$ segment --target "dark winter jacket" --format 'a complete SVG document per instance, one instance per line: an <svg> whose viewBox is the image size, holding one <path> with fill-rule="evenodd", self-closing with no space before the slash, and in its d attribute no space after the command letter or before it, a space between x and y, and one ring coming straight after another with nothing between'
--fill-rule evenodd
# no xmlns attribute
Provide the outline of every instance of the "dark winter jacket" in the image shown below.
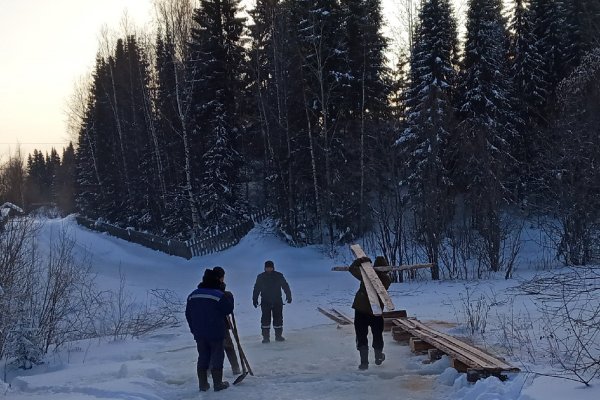
<svg viewBox="0 0 600 400"><path fill-rule="evenodd" d="M195 341L200 338L207 340L214 341L223 340L227 329L226 322L226 315L232 313L234 308L234 302L233 295L229 292L224 293L223 291L217 288L204 287L201 285L188 296L185 314L190 330L194 336Z"/></svg>
<svg viewBox="0 0 600 400"><path fill-rule="evenodd" d="M362 279L362 275L360 270L361 260L357 258L351 265L349 270L353 276L361 282L358 291L356 292L352 308L362 313L373 315L372 309L364 283ZM381 281L386 290L388 289L391 283L391 278L387 272L376 271L377 275ZM383 309L383 303L380 299L380 303Z"/></svg>
<svg viewBox="0 0 600 400"><path fill-rule="evenodd" d="M258 275L254 286L253 295L253 303L256 305L260 294L261 298L261 303L270 305L283 304L281 293L281 290L285 291L286 299L290 303L292 298L290 288L282 273L276 271L264 272Z"/></svg>

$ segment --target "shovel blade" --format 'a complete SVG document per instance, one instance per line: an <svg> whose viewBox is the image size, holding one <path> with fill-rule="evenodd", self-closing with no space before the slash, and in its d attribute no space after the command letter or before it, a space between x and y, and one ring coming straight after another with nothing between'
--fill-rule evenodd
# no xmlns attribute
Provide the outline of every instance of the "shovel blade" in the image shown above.
<svg viewBox="0 0 600 400"><path fill-rule="evenodd" d="M248 374L248 372L244 372L234 380L233 385L236 385L243 381L243 380Z"/></svg>

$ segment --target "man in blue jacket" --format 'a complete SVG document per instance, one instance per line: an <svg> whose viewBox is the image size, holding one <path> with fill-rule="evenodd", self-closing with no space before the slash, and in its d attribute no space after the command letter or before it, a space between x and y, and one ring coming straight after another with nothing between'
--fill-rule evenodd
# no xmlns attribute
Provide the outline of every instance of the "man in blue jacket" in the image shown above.
<svg viewBox="0 0 600 400"><path fill-rule="evenodd" d="M208 369L211 365L211 373L215 392L228 388L229 382L223 381L224 343L226 328L225 317L233 312L234 306L234 299L231 293L220 290L221 285L217 273L210 269L206 269L202 281L194 291L188 296L185 313L188 324L196 342L198 351L197 370L200 391L207 391L210 387L208 380Z"/></svg>

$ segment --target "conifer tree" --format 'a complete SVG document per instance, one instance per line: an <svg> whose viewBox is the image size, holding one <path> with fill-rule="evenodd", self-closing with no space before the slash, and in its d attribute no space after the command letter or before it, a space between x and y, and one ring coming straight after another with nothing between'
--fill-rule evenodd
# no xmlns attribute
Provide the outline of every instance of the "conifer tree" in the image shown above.
<svg viewBox="0 0 600 400"><path fill-rule="evenodd" d="M459 191L466 194L466 200L472 216L473 228L477 230L483 239L489 267L494 271L500 270L501 222L501 209L511 198L513 189L510 180L510 169L514 164L514 158L511 152L511 145L515 140L515 116L511 108L512 94L507 62L507 36L500 0L470 0L467 18L467 33L459 87L459 123L453 141L454 161L454 181Z"/></svg>
<svg viewBox="0 0 600 400"><path fill-rule="evenodd" d="M345 87L349 81L347 58L347 44L344 37L339 34L340 27L345 30L345 16L339 3L333 0L300 0L291 3L291 26L295 49L299 55L302 90L298 95L302 97L305 120L304 131L308 140L309 172L312 179L312 198L310 202L314 217L310 224L314 230L308 234L319 242L333 243L339 233L349 229L347 222L339 218L339 202L348 198L337 197L340 184L345 178L350 160L344 158L343 144L344 139L338 118L344 115L344 105L347 104ZM327 229L322 229L322 222Z"/></svg>
<svg viewBox="0 0 600 400"><path fill-rule="evenodd" d="M592 261L600 226L600 170L598 163L600 156L600 48L596 48L583 57L580 65L559 86L557 91L559 110L553 129L558 133L557 144L547 152L544 180L547 186L544 192L549 206L545 211L549 212L559 224L560 241L557 254L569 265L584 265Z"/></svg>
<svg viewBox="0 0 600 400"><path fill-rule="evenodd" d="M334 212L342 217L335 223L349 229L352 234L361 234L367 227L367 189L373 178L371 160L377 156L368 149L373 149L373 140L369 140L372 136L367 133L376 129L381 131L382 122L391 116L388 100L391 89L388 69L385 64L385 51L388 43L382 32L383 19L380 0L350 0L341 3L345 30L345 46L347 50L347 69L348 79L344 95L346 105L340 118L347 127L341 145L341 151L345 160L359 160L358 169L354 162L344 164L345 179L336 187L336 203L343 206ZM353 237L349 234L347 240ZM358 196L354 195L358 189Z"/></svg>
<svg viewBox="0 0 600 400"><path fill-rule="evenodd" d="M532 21L532 12L527 1L523 0L516 0L514 12L511 20L509 29L512 33L510 44L511 76L514 87L513 107L518 117L516 128L518 132L518 138L513 144L513 152L521 167L519 190L518 197L534 194L535 177L539 171L539 158L542 153L541 149L548 141L543 137L548 125L547 106L549 85L546 79L546 72L544 66L544 57L540 50L540 43L534 31Z"/></svg>
<svg viewBox="0 0 600 400"><path fill-rule="evenodd" d="M164 202L163 221L166 232L170 235L188 237L193 226L199 226L199 212L193 187L197 187L194 178L194 171L202 172L198 161L201 156L194 151L191 128L192 110L191 92L195 84L194 78L190 71L191 65L188 46L195 0L155 0L159 27L156 48L156 85L155 108L157 115L157 133L165 143L162 156L165 183L167 194Z"/></svg>
<svg viewBox="0 0 600 400"><path fill-rule="evenodd" d="M419 22L414 38L414 46L410 61L410 84L406 101L407 106L406 128L398 140L404 159L409 160L408 170L410 174L405 181L410 194L410 202L415 213L418 236L424 244L430 262L437 266L440 247L448 224L451 218L451 207L448 172L445 152L454 126L453 89L456 80L457 40L457 29L448 0L428 0L423 3L419 16ZM439 271L434 267L432 274L434 279L439 279Z"/></svg>
<svg viewBox="0 0 600 400"><path fill-rule="evenodd" d="M56 187L57 203L61 211L67 214L74 212L75 210L74 196L75 192L75 170L76 166L75 151L73 144L71 142L63 151L60 165L57 172L55 185Z"/></svg>
<svg viewBox="0 0 600 400"><path fill-rule="evenodd" d="M580 64L582 57L589 51L598 45L598 37L600 37L600 2L593 0L570 0L562 2L562 8L564 13L565 23L564 61L566 65L565 70L569 73Z"/></svg>
<svg viewBox="0 0 600 400"><path fill-rule="evenodd" d="M543 57L543 72L547 83L547 87L542 89L552 98L559 82L566 76L567 68L564 44L565 36L565 23L561 5L559 1L555 0L531 0L530 4L531 14L531 20L534 36L538 41L539 50Z"/></svg>
<svg viewBox="0 0 600 400"><path fill-rule="evenodd" d="M193 94L194 110L195 151L199 151L201 156L199 162L202 179L198 179L196 193L203 198L210 197L214 202L203 202L203 206L215 206L220 202L224 202L233 209L239 210L230 217L234 218L242 214L240 194L237 185L240 178L240 164L237 158L236 144L243 129L238 107L243 87L240 81L243 73L245 51L241 42L244 18L239 16L240 0L203 0L200 7L194 11L192 33L190 48L193 76L196 83ZM228 182L227 191L215 191L218 182ZM219 213L213 209L202 209L203 214L212 216ZM205 228L211 226L205 221ZM209 162L209 160L219 160L219 162ZM220 168L226 164L230 168ZM211 178L219 181L209 182ZM226 193L227 197L218 199Z"/></svg>

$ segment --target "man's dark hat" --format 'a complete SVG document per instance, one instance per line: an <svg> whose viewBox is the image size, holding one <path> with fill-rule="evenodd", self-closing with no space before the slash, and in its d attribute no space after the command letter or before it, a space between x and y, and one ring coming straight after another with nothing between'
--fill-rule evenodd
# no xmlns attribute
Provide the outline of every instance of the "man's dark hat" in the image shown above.
<svg viewBox="0 0 600 400"><path fill-rule="evenodd" d="M269 260L265 262L265 268L273 268L274 270L274 262L270 260Z"/></svg>
<svg viewBox="0 0 600 400"><path fill-rule="evenodd" d="M202 281L202 283L206 285L206 284L211 285L215 283L218 279L217 275L214 271L210 269L206 269L203 276Z"/></svg>
<svg viewBox="0 0 600 400"><path fill-rule="evenodd" d="M215 274L217 278L218 279L219 279L225 276L225 271L222 267L218 266L217 266L212 269Z"/></svg>
<svg viewBox="0 0 600 400"><path fill-rule="evenodd" d="M376 256L373 266L377 267L382 266L388 266L389 264L388 260L383 256Z"/></svg>

